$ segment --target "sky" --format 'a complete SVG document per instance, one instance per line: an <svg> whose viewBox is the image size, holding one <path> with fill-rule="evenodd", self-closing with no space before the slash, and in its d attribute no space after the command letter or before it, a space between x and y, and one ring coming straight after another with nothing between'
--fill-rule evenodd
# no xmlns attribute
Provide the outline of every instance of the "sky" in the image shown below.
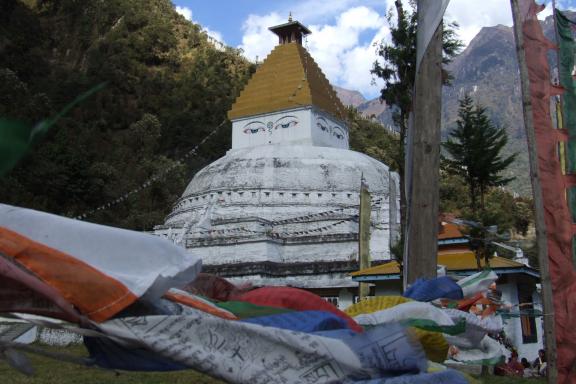
<svg viewBox="0 0 576 384"><path fill-rule="evenodd" d="M276 36L269 31L268 27L287 22L290 11L294 19L307 26L311 31L304 44L332 84L348 89L360 91L367 100L378 96L383 83L370 74L371 65L377 58L375 44L383 40L389 41L389 25L385 15L393 6L394 0L205 0L172 0L177 11L189 20L202 26L208 35L229 46L241 48L248 59L262 61L278 42ZM445 15L445 21L459 23L457 32L460 39L467 45L483 26L513 25L509 0L451 0ZM557 8L576 10L576 0L556 0ZM546 8L539 16L543 18L552 14L551 0L545 0Z"/></svg>

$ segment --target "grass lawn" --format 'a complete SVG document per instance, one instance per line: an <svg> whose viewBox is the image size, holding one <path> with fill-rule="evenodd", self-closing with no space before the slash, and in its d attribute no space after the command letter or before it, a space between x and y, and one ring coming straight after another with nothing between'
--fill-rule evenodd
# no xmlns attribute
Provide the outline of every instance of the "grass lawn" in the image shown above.
<svg viewBox="0 0 576 384"><path fill-rule="evenodd" d="M510 377L494 376L490 376L486 378L477 378L481 383L488 384L545 384L546 380L538 378L518 378Z"/></svg>
<svg viewBox="0 0 576 384"><path fill-rule="evenodd" d="M30 378L13 369L4 361L0 359L0 384L85 384L108 383L122 384L126 383L159 384L163 383L176 384L219 384L223 382L191 370L163 373L155 372L149 373L124 371L118 372L86 367L78 365L54 360L32 354L28 354L36 374ZM62 348L58 347L45 347L46 349L78 356L88 356L83 345Z"/></svg>
<svg viewBox="0 0 576 384"><path fill-rule="evenodd" d="M9 367L5 361L0 360L0 384L70 384L75 383L86 384L107 383L122 384L126 383L161 384L165 383L174 384L220 384L224 382L191 370L175 372L159 373L126 372L124 371L118 372L86 367L54 360L32 354L28 354L36 374L30 378ZM477 381L486 384L544 384L546 380L536 379L526 379L505 377L490 376ZM58 347L45 347L45 349L77 356L88 356L83 345L62 348Z"/></svg>

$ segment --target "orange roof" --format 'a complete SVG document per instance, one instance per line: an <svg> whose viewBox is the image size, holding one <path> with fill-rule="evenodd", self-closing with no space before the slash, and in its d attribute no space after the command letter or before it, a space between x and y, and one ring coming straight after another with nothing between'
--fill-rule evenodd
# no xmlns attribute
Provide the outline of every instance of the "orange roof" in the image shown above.
<svg viewBox="0 0 576 384"><path fill-rule="evenodd" d="M448 271L460 271L477 269L477 262L474 252L470 251L452 250L454 251L441 251L438 255L438 264L446 267ZM351 273L352 276L388 275L400 274L399 265L397 261L390 261L390 262L362 270ZM495 256L490 259L490 268L494 269L505 268L518 268L527 267L523 264L503 257ZM481 260L481 267L485 266L484 260Z"/></svg>
<svg viewBox="0 0 576 384"><path fill-rule="evenodd" d="M257 70L236 100L228 114L229 119L233 120L242 117L272 112L305 106L314 106L342 120L345 118L345 109L326 77L310 55L300 44L295 42L276 46Z"/></svg>
<svg viewBox="0 0 576 384"><path fill-rule="evenodd" d="M438 240L443 240L447 239L460 238L464 237L464 236L457 225L452 223L446 222L441 222L440 230L439 231L438 236Z"/></svg>

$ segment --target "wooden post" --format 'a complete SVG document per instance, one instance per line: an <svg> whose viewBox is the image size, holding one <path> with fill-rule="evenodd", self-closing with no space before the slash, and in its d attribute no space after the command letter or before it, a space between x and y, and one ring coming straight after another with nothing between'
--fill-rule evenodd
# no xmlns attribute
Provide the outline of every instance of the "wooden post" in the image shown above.
<svg viewBox="0 0 576 384"><path fill-rule="evenodd" d="M370 267L370 245L371 205L371 197L363 178L361 179L360 197L359 222L359 269L362 270ZM359 283L359 294L360 300L369 295L369 283Z"/></svg>
<svg viewBox="0 0 576 384"><path fill-rule="evenodd" d="M548 383L557 383L556 344L554 322L554 309L548 259L547 235L546 230L542 192L539 174L538 157L535 138L532 107L527 66L525 56L522 28L522 22L520 18L518 0L511 0L511 5L514 24L514 32L516 43L516 49L520 73L524 121L528 145L530 176L533 190L536 234L538 246L538 256L541 278L545 345L547 361Z"/></svg>
<svg viewBox="0 0 576 384"><path fill-rule="evenodd" d="M404 289L418 278L431 278L436 277L437 265L437 250L439 191L439 174L441 114L442 66L442 23L440 23L433 36L424 55L416 75L415 84L412 138L409 144L413 162L406 167L406 177L410 177L408 194L407 231L404 256ZM422 13L418 13L418 22L421 26Z"/></svg>

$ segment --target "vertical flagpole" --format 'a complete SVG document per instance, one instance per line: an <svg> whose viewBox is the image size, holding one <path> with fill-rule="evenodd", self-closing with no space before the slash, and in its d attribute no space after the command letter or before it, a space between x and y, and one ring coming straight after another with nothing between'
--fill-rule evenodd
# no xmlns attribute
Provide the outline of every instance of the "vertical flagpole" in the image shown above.
<svg viewBox="0 0 576 384"><path fill-rule="evenodd" d="M511 5L514 24L514 31L520 75L524 121L528 145L530 173L534 198L535 222L538 247L538 257L541 277L545 344L547 361L548 383L557 383L556 344L554 322L554 309L548 259L548 249L541 184L540 181L538 160L534 129L532 105L529 84L528 73L525 56L522 28L522 22L520 18L518 0L511 0Z"/></svg>
<svg viewBox="0 0 576 384"><path fill-rule="evenodd" d="M369 247L370 241L370 226L371 204L371 197L363 177L362 178L361 182L360 195L359 224L359 269L362 270L370 267L370 251ZM359 285L359 293L358 295L361 300L369 295L369 284L360 282Z"/></svg>
<svg viewBox="0 0 576 384"><path fill-rule="evenodd" d="M417 70L413 103L413 121L409 151L412 155L411 164L408 164L406 175L409 187L407 203L408 207L403 275L405 288L419 278L436 278L437 261L438 212L439 208L439 175L441 112L442 69L442 22L440 21L427 47L417 47L426 50ZM423 33L420 27L424 25L424 14L422 4L424 0L418 0L418 34Z"/></svg>

